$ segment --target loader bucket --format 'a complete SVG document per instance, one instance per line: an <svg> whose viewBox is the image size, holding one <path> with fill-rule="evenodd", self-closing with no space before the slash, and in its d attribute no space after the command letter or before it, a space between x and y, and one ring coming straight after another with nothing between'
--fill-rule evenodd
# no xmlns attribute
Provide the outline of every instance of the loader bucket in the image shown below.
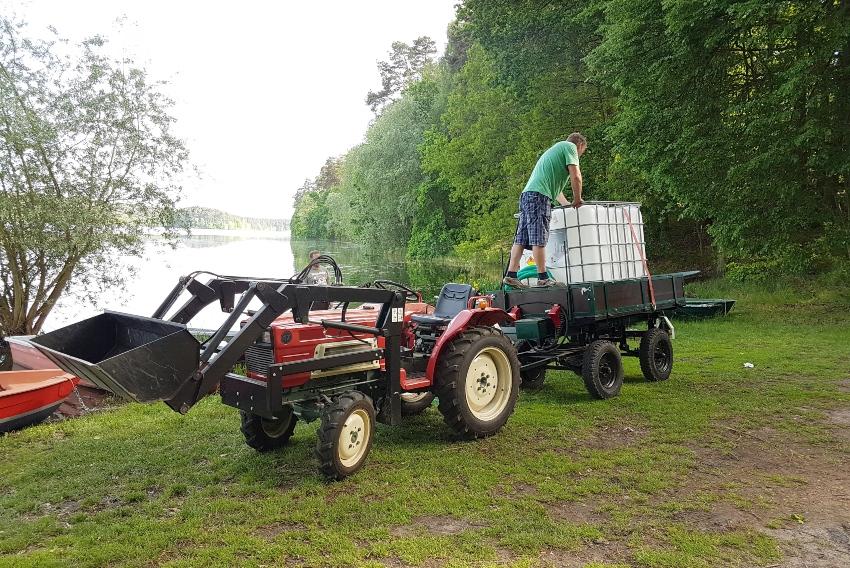
<svg viewBox="0 0 850 568"><path fill-rule="evenodd" d="M63 370L104 388L123 398L140 402L148 402L168 399L187 381L199 367L199 343L188 331L185 325L161 320L108 311L101 314L33 338L31 342Z"/></svg>

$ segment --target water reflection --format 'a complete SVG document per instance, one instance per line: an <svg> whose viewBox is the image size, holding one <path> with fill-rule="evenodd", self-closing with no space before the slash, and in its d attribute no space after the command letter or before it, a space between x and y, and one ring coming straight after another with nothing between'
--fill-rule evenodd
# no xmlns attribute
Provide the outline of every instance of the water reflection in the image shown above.
<svg viewBox="0 0 850 568"><path fill-rule="evenodd" d="M309 252L316 249L335 258L342 270L345 284L357 285L377 279L387 279L403 283L422 291L425 298L433 298L445 282L466 282L482 288L493 288L501 275L501 266L477 262L463 262L456 259L433 259L415 262L406 260L403 251L328 241L291 241L286 233L245 233L207 231L180 238L173 248L154 236L149 239L142 258L122 258L117 261L135 268L136 274L124 291L114 290L101 297L98 306L81 305L69 299L60 302L47 321L45 331L100 313L106 309L142 315L151 315L181 276L196 270L207 270L213 273L273 278L290 277L307 264ZM217 328L224 318L216 303L203 311L191 322L194 327Z"/></svg>

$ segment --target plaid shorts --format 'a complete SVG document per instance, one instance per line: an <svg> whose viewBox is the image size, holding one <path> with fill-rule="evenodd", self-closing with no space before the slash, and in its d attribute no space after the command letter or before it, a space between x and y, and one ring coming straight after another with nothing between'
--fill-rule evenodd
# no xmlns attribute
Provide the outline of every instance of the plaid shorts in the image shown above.
<svg viewBox="0 0 850 568"><path fill-rule="evenodd" d="M514 243L522 245L528 250L533 246L545 246L548 239L551 214L551 201L547 196L535 191L526 191L521 194L519 205L519 221Z"/></svg>

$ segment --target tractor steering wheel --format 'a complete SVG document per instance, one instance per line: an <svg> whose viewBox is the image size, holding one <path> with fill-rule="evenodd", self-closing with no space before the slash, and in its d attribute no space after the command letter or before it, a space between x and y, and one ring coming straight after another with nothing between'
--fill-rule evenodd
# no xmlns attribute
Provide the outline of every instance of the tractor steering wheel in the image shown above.
<svg viewBox="0 0 850 568"><path fill-rule="evenodd" d="M403 284L388 280L375 280L372 284L377 288L388 290L399 290L404 292L405 301L416 302L422 302L422 294L414 290Z"/></svg>

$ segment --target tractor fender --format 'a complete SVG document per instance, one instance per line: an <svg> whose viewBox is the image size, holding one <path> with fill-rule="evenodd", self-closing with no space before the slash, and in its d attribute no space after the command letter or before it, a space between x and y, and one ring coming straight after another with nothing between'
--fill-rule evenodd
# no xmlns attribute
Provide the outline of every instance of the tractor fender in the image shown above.
<svg viewBox="0 0 850 568"><path fill-rule="evenodd" d="M434 372L443 347L449 343L458 335L467 329L474 327L491 326L495 324L514 321L514 317L503 309L490 307L483 309L465 309L458 313L451 321L444 332L437 340L429 358L426 370L426 376L432 386L434 383Z"/></svg>

